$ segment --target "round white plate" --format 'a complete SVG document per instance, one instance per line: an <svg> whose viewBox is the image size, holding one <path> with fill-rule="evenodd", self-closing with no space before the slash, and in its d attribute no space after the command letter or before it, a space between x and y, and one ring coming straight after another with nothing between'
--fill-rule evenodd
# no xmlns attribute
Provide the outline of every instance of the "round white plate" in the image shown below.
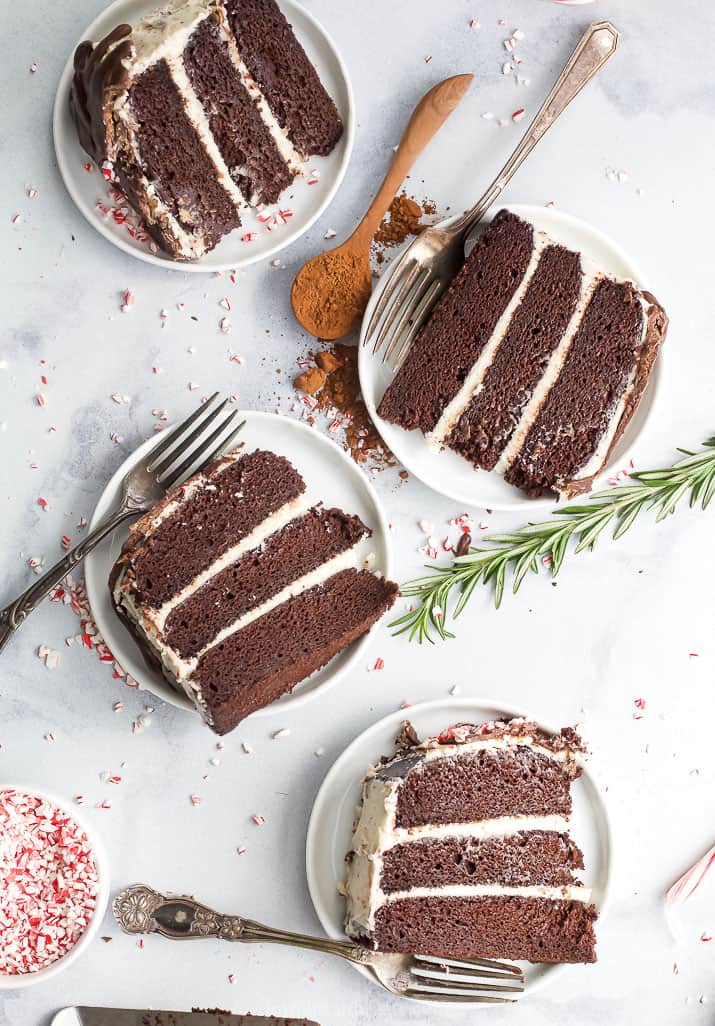
<svg viewBox="0 0 715 1026"><path fill-rule="evenodd" d="M420 430L408 432L378 417L376 410L393 375L388 365L382 362L381 352L374 356L371 346L364 346L364 330L360 337L359 370L361 387L368 411L384 441L405 468L436 491L460 503L492 510L532 512L537 509L553 508L557 498L552 492L537 499L531 499L494 472L476 471L469 462L451 450L435 452L428 447ZM599 231L581 220L553 208L525 205L509 205L508 209L526 219L568 247L582 252L606 271L616 276L632 280L640 289L646 287L639 269L620 247ZM654 406L662 368L662 352L654 367L639 406L623 434L604 473L594 482L594 490L602 487L608 478L627 466L636 441L644 429ZM390 276L389 268L371 298L362 324L367 325L370 314ZM491 220L493 214L484 219L484 226Z"/></svg>
<svg viewBox="0 0 715 1026"><path fill-rule="evenodd" d="M522 710L480 698L453 698L425 703L392 713L366 730L353 741L329 770L315 800L308 828L306 851L307 880L310 894L320 922L328 935L337 939L344 939L345 903L336 886L345 880L345 855L350 849L354 816L360 799L360 784L369 766L377 763L381 756L394 754L394 741L405 719L409 719L421 738L437 734L451 724L461 722L483 722L523 717L537 722L548 732L557 733L557 729ZM582 874L583 883L591 889L601 922L605 912L611 872L613 843L609 818L602 796L587 766L572 787L573 809L570 833L583 852L586 869ZM568 966L520 962L525 974L525 995L529 995ZM367 968L356 966L366 977L376 982Z"/></svg>
<svg viewBox="0 0 715 1026"><path fill-rule="evenodd" d="M306 481L306 494L312 503L322 502L327 507L336 506L359 516L372 531L372 537L363 541L356 551L355 566L369 554L374 556L373 569L391 577L391 559L386 522L376 493L356 464L336 443L301 422L265 412L245 411L240 414L247 422L239 438L247 451L263 448L287 457ZM128 524L115 530L85 561L85 579L89 602L98 628L118 662L144 688L177 707L195 710L188 698L173 689L160 672L148 665L132 635L117 615L110 597L108 582L110 572L129 533ZM258 717L296 707L332 685L362 657L370 636L365 635L275 703L252 714ZM160 435L144 442L117 470L99 499L89 526L92 530L118 505L123 476L159 442Z"/></svg>
<svg viewBox="0 0 715 1026"><path fill-rule="evenodd" d="M110 195L110 185L93 165L88 173L85 167L90 159L79 143L69 107L69 96L73 70L73 56L69 58L61 77L54 107L53 128L56 155L63 180L74 202L91 225L116 246L133 256L166 269L205 273L239 268L274 256L303 234L323 212L331 201L345 174L354 140L354 102L347 70L334 43L313 16L294 0L277 0L336 105L344 126L343 136L328 157L311 157L305 165L305 177L296 179L283 193L278 203L262 212L261 218L275 212L278 223L269 229L252 211L242 215L242 227L227 235L215 249L193 263L176 261L152 244L138 241L129 234L130 223L116 224L111 211L119 205ZM96 42L121 23L132 23L157 9L158 0L115 0L83 33L79 41L89 39ZM259 238L249 242L241 241L243 234L257 232ZM108 215L102 212L97 203L111 209ZM278 214L279 210L291 214L284 219ZM317 177L315 185L307 184Z"/></svg>

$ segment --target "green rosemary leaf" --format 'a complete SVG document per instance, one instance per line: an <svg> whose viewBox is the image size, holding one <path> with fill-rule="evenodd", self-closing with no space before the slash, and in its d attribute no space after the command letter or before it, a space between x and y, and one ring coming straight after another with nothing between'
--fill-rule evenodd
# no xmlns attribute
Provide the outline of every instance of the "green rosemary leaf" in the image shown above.
<svg viewBox="0 0 715 1026"><path fill-rule="evenodd" d="M656 523L660 522L668 516L675 512L676 505L692 484L686 480L679 485L676 489L669 491L663 503L660 511L656 517Z"/></svg>
<svg viewBox="0 0 715 1026"><path fill-rule="evenodd" d="M714 468L709 476L709 480L702 499L702 509L705 510L715 493L715 470Z"/></svg>
<svg viewBox="0 0 715 1026"><path fill-rule="evenodd" d="M612 538L619 539L629 530L640 514L655 510L656 524L674 513L687 494L692 508L698 504L705 510L715 495L715 435L704 441L701 451L678 449L683 458L669 468L634 472L627 483L591 494L581 503L552 510L552 519L537 523L530 523L515 532L485 536L483 545L454 560L450 566L427 565L428 574L406 583L401 590L402 596L419 598L419 604L390 623L397 635L407 633L410 640L433 642L432 631L443 640L455 636L448 630L449 606L454 598L452 619L461 614L478 585L493 585L495 605L499 606L503 598L508 573L512 573L512 590L515 595L529 570L538 576L540 558L550 559L551 576L559 572L569 552L574 555L593 548L607 526L613 525Z"/></svg>
<svg viewBox="0 0 715 1026"><path fill-rule="evenodd" d="M481 579L481 574L478 574L466 581L463 585L461 593L454 608L453 617L456 619L465 607L473 591Z"/></svg>
<svg viewBox="0 0 715 1026"><path fill-rule="evenodd" d="M616 540L623 536L637 518L640 508L637 504L633 504L630 508L626 508L626 510L621 512L620 518L613 532L613 538Z"/></svg>
<svg viewBox="0 0 715 1026"><path fill-rule="evenodd" d="M513 589L513 593L516 594L524 578L530 567L538 574L538 564L533 565L533 557L528 550L518 559L514 568Z"/></svg>
<svg viewBox="0 0 715 1026"><path fill-rule="evenodd" d="M564 533L558 539L553 549L552 554L551 572L553 576L557 575L563 563L571 537L570 533Z"/></svg>
<svg viewBox="0 0 715 1026"><path fill-rule="evenodd" d="M532 537L541 537L549 535L554 529L558 528L559 524L566 521L550 521L552 522L538 523L535 524L531 523L520 529L518 537L521 539Z"/></svg>
<svg viewBox="0 0 715 1026"><path fill-rule="evenodd" d="M579 528L579 540L574 549L574 554L578 553L587 548L592 550L598 538L607 525L613 520L616 511L614 507L605 511L605 514L595 520L591 517L591 524L585 523L583 528Z"/></svg>

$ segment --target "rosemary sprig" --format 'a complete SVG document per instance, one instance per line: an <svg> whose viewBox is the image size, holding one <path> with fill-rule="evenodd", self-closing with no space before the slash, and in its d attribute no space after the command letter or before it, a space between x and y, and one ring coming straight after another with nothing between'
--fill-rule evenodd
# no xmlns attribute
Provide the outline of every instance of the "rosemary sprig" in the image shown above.
<svg viewBox="0 0 715 1026"><path fill-rule="evenodd" d="M509 573L512 579L512 591L516 593L528 572L539 573L541 566L547 567L553 577L557 575L568 552L578 553L586 549L592 550L605 528L612 524L613 539L622 538L641 512L657 510L656 523L673 513L681 501L688 493L690 508L700 504L704 511L715 494L715 439L714 435L704 443L705 448L699 452L677 449L685 457L669 468L632 473L630 482L589 496L586 502L553 511L551 520L522 527L514 533L487 536L488 547L470 547L468 554L456 557L447 568L426 564L430 574L410 581L401 588L402 596L419 598L419 605L391 623L396 634L409 633L409 640L432 641L431 631L435 630L441 639L455 637L447 628L448 618L456 619L464 609L476 587L492 583L495 605L500 607ZM450 615L447 606L455 594L457 598Z"/></svg>

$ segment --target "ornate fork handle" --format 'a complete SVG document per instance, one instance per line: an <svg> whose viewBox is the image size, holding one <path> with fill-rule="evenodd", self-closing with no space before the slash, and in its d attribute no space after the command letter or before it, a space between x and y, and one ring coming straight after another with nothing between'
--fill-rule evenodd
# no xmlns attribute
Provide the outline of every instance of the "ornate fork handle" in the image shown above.
<svg viewBox="0 0 715 1026"><path fill-rule="evenodd" d="M585 32L570 59L520 142L492 184L472 208L464 214L454 229L468 231L479 222L548 129L589 81L593 78L616 51L620 34L610 22L593 23Z"/></svg>
<svg viewBox="0 0 715 1026"><path fill-rule="evenodd" d="M55 587L115 528L126 519L142 511L141 508L126 502L103 523L92 532L4 609L0 611L0 652L15 632L49 592Z"/></svg>
<svg viewBox="0 0 715 1026"><path fill-rule="evenodd" d="M255 942L278 943L333 954L364 965L369 964L371 953L358 945L276 929L239 916L224 915L186 896L164 895L143 884L134 884L116 895L113 904L113 914L121 929L130 934L144 934L157 933L167 938L180 940L189 939L212 938L248 943Z"/></svg>

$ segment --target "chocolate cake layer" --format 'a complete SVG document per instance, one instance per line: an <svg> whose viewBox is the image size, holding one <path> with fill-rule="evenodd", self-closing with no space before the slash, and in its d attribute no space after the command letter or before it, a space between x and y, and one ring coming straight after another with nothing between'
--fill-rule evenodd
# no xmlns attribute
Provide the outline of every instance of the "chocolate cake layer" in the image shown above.
<svg viewBox="0 0 715 1026"><path fill-rule="evenodd" d="M183 99L166 62L161 60L140 75L129 90L129 103L137 124L136 135L145 177L153 182L158 194L178 223L188 232L198 232L211 248L227 233L240 225L240 218L228 194L217 180L216 171L187 115Z"/></svg>
<svg viewBox="0 0 715 1026"><path fill-rule="evenodd" d="M329 661L333 656L366 632L393 603L397 593L397 585L364 571L350 569L334 575L323 585L309 590L282 604L213 647L199 661L191 682L199 691L215 731L221 735L234 728L239 721L257 709L272 702Z"/></svg>
<svg viewBox="0 0 715 1026"><path fill-rule="evenodd" d="M185 659L197 654L225 628L281 591L285 587L356 544L370 533L358 517L348 515L337 509L323 510L314 509L291 521L281 530L269 536L261 546L249 552L215 576L171 612L164 626L164 640Z"/></svg>
<svg viewBox="0 0 715 1026"><path fill-rule="evenodd" d="M567 356L562 371L543 404L517 456L505 475L506 480L533 495L539 495L544 488L573 480L593 457L606 431L640 357L642 347L644 314L638 294L630 283L604 279L598 283Z"/></svg>
<svg viewBox="0 0 715 1026"><path fill-rule="evenodd" d="M561 246L550 245L541 253L536 271L476 394L446 439L447 444L479 468L492 470L520 420L522 413L544 372L549 359L559 343L576 308L582 277L579 255Z"/></svg>
<svg viewBox="0 0 715 1026"><path fill-rule="evenodd" d="M569 816L571 809L570 783L580 771L576 765L559 762L529 747L521 746L506 750L485 748L469 753L460 753L450 758L436 758L420 764L406 775L399 790L395 815L395 825L400 828L436 823L463 823L519 815L552 815Z"/></svg>
<svg viewBox="0 0 715 1026"><path fill-rule="evenodd" d="M249 203L274 203L294 176L281 155L274 140L229 55L228 44L222 36L215 20L207 18L193 34L183 53L183 63L192 86L207 114L211 131L232 177Z"/></svg>
<svg viewBox="0 0 715 1026"><path fill-rule="evenodd" d="M334 103L323 86L317 73L275 0L227 0L225 6L229 22L236 38L241 57L264 94L273 113L298 151L305 157L312 155L328 155L342 136L343 127Z"/></svg>
<svg viewBox="0 0 715 1026"><path fill-rule="evenodd" d="M430 319L418 336L398 374L386 391L378 409L379 416L408 430L416 428L428 433L435 428L446 406L454 399L483 350L524 277L532 254L534 233L531 225L507 211L501 210L480 238L455 279L439 301Z"/></svg>
<svg viewBox="0 0 715 1026"><path fill-rule="evenodd" d="M198 574L206 570L224 553L252 531L268 516L304 493L305 483L286 458L258 449L230 463L207 488L201 487L147 535L131 560L135 578L134 593L138 602L157 609L193 581ZM136 544L136 537L130 538L130 545ZM134 530L142 530L141 520ZM156 514L156 510L149 515L150 521Z"/></svg>
<svg viewBox="0 0 715 1026"><path fill-rule="evenodd" d="M384 904L376 913L375 934L377 948L382 951L430 954L445 957L481 957L538 962L592 962L596 961L593 923L597 917L595 906L583 902L507 896L489 896L472 898L447 897L409 898Z"/></svg>
<svg viewBox="0 0 715 1026"><path fill-rule="evenodd" d="M574 870L583 869L583 854L566 834L553 831L530 830L509 835L481 839L470 837L425 838L397 845L384 852L379 884L385 893L405 892L411 889L461 885L500 884L513 887L537 885L561 886L575 883Z"/></svg>

